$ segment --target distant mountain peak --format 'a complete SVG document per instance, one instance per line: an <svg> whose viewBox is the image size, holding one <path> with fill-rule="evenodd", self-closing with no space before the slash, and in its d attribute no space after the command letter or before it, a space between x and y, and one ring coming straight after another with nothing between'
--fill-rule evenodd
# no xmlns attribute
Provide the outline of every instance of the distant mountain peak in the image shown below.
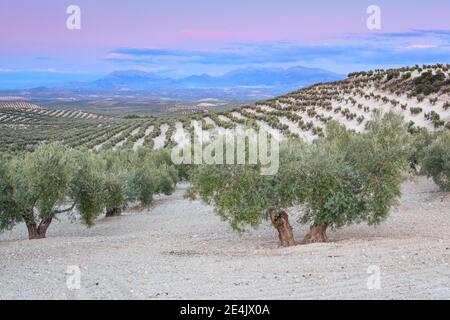
<svg viewBox="0 0 450 320"><path fill-rule="evenodd" d="M317 83L341 80L346 77L321 69L309 68L301 66L295 66L290 68L272 67L252 67L239 69L217 76L205 74L193 75L177 79L165 77L158 73L132 69L128 70L118 70L110 73L94 81L66 82L53 86L49 85L41 89L42 93L46 92L50 95L56 92L68 94L72 91L78 95L89 94L118 95L123 94L132 95L165 97L175 99L192 99L213 98L235 100L252 100L279 95ZM32 90L37 95L39 90Z"/></svg>

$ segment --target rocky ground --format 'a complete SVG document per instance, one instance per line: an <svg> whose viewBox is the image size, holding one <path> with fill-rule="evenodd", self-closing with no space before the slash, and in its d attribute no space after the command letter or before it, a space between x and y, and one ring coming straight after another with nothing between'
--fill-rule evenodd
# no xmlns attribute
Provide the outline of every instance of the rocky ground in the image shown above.
<svg viewBox="0 0 450 320"><path fill-rule="evenodd" d="M90 230L64 216L50 226L47 239L27 241L25 225L18 225L13 230L0 235L0 299L247 299L450 299L450 195L439 192L430 180L421 178L404 184L404 195L399 206L387 221L375 228L362 225L329 232L330 243L284 248L279 248L275 231L268 223L257 230L239 236L215 215L212 209L198 201L190 202L184 199L182 187L173 196L157 198L153 210L138 212L127 212L121 217L100 219ZM80 269L80 289L69 290L67 283L71 284L73 266ZM301 239L307 230L293 221L296 238Z"/></svg>

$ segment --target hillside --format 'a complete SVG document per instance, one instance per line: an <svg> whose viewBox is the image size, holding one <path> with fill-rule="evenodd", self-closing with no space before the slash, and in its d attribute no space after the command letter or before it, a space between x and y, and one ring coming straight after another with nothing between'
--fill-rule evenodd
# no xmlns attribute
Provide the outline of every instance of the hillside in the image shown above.
<svg viewBox="0 0 450 320"><path fill-rule="evenodd" d="M0 132L3 138L0 145L0 149L5 150L31 149L39 143L58 140L72 146L83 146L94 149L131 147L135 149L143 145L160 148L173 143L173 137L193 130L191 123L196 122L202 124L204 129L213 128L232 128L240 126L269 129L276 137L282 139L292 136L311 141L322 133L327 122L334 119L357 131L362 131L374 110L386 111L393 110L403 114L412 132L421 126L429 130L450 129L450 65L434 65L428 66L354 73L345 80L327 83L321 83L269 100L261 101L232 110L216 113L198 113L176 118L149 118L125 119L118 117L105 117L91 113L73 110L51 110L21 102L3 102L0 106Z"/></svg>
<svg viewBox="0 0 450 320"><path fill-rule="evenodd" d="M337 120L351 129L358 131L364 130L365 123L371 118L372 111L377 110L384 112L392 110L402 113L406 121L410 123L411 130L423 127L432 130L440 129L445 126L450 129L450 79L449 66L437 66L417 67L386 71L382 70L350 74L346 80L337 82L320 84L271 100L258 102L254 105L242 108L231 113L231 119L238 118L240 122L250 119L255 120L259 126L267 124L279 134L284 136L293 134L309 140L322 133L325 125L331 119Z"/></svg>

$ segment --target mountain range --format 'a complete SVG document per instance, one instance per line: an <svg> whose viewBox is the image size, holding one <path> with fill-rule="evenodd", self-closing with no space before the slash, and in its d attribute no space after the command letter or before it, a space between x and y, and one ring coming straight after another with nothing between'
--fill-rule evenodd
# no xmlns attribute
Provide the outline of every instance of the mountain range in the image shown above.
<svg viewBox="0 0 450 320"><path fill-rule="evenodd" d="M165 98L191 100L208 98L246 100L252 100L266 98L282 94L320 82L329 82L344 79L345 76L321 69L315 68L309 68L297 66L285 69L281 68L252 68L240 69L216 76L206 74L189 76L182 78L174 78L164 77L158 74L136 70L115 71L94 81L82 81L62 82L56 85L53 83L48 86L42 85L21 92L36 97L56 95L75 95L79 96L96 94L102 96L115 95L124 96ZM0 84L6 81L1 79L0 74Z"/></svg>

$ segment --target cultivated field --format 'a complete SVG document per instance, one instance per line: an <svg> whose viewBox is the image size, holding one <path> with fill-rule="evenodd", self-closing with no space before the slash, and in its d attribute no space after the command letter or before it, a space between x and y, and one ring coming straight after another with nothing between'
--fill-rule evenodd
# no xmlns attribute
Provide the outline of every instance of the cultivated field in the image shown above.
<svg viewBox="0 0 450 320"><path fill-rule="evenodd" d="M210 299L359 299L450 299L450 65L434 65L355 73L343 81L319 84L283 96L222 112L203 112L170 117L111 115L68 109L49 109L25 102L0 102L0 299L38 298L51 299ZM278 154L279 170L271 175L260 175L260 164L196 165L175 164L170 155L171 148L184 137L195 135L194 124L207 129L264 128L276 139L284 141ZM81 287L73 291L67 284L68 271L73 265L81 270Z"/></svg>
<svg viewBox="0 0 450 320"><path fill-rule="evenodd" d="M238 236L213 213L213 209L197 201L189 202L183 198L183 184L174 195L158 197L150 210L124 213L122 217L100 218L94 227L87 229L79 223L71 223L67 217L62 217L50 227L47 239L26 241L25 224L18 225L11 231L0 235L0 284L0 299L197 299L450 299L450 196L439 191L430 180L420 178L406 183L402 187L404 194L399 205L393 212L389 219L376 228L360 225L329 232L330 242L285 248L280 248L275 236L275 229L267 223L257 230ZM81 268L81 289L70 291L66 284L66 269L70 264ZM370 275L367 270L375 265L380 271L380 289L369 290L367 285ZM307 230L294 223L295 234L300 238Z"/></svg>
<svg viewBox="0 0 450 320"><path fill-rule="evenodd" d="M431 130L450 128L450 70L447 64L406 68L387 71L381 70L351 74L347 80L332 83L320 84L280 97L246 106L234 110L212 113L199 113L167 118L155 118L125 119L119 116L109 117L82 111L66 109L62 110L46 109L24 102L0 102L0 134L3 138L0 143L0 150L10 150L14 151L34 149L38 144L53 141L60 141L71 147L86 147L90 149L111 148L136 148L143 145L158 148L170 145L177 126L180 122L184 131L192 133L193 129L191 125L193 121L203 125L203 129L220 128L225 129L240 126L257 129L262 128L267 129L280 138L297 137L310 141L321 135L327 122L334 119L357 131L363 131L374 110L385 112L392 110L402 114L410 126L411 133L421 127ZM165 136L160 130L168 125ZM152 132L147 131L152 126Z"/></svg>

